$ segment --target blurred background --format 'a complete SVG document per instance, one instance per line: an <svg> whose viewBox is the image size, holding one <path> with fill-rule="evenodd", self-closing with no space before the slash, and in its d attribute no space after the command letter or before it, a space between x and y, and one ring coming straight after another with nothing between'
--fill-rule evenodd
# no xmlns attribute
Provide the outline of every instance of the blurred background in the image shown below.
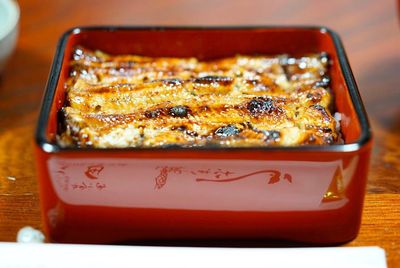
<svg viewBox="0 0 400 268"><path fill-rule="evenodd" d="M20 0L19 4L21 13L19 38L16 49L0 77L0 193L0 240L13 240L16 230L22 226L13 226L8 223L23 220L17 217L27 217L34 226L39 220L38 197L35 182L36 178L32 151L32 142L38 111L58 39L68 28L86 25L289 25L324 25L339 33L346 49L352 68L373 127L375 138L368 189L368 193L399 193L400 163L400 37L397 0L347 0L325 1L311 0L289 1L245 0L241 1L219 0L208 1L198 0L133 1L129 0L100 1L90 0L71 1L67 0ZM15 213L14 202L25 205L17 207L25 213ZM10 174L18 180L18 185L12 181ZM1 222L7 218L7 223Z"/></svg>

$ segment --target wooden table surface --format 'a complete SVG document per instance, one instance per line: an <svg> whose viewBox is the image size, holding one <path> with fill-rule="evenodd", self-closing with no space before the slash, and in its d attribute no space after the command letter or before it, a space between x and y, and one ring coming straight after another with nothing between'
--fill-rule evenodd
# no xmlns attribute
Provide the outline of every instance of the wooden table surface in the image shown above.
<svg viewBox="0 0 400 268"><path fill-rule="evenodd" d="M20 34L17 48L0 80L0 241L14 241L18 228L28 225L41 229L39 201L32 148L34 130L41 99L58 38L68 28L79 25L117 24L128 25L282 25L291 24L324 25L333 29L341 35L372 125L375 139L370 170L362 227L358 238L347 245L352 246L365 246L376 245L386 249L389 268L400 267L400 67L400 26L397 2L393 0L284 1L237 1L221 0L209 1L199 0L139 1L121 0L115 1L19 0L21 11Z"/></svg>

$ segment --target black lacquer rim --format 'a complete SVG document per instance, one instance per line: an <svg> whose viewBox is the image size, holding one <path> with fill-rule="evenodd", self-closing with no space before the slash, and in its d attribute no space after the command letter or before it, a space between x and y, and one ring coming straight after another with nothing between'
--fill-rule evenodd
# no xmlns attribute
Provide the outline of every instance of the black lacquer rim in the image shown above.
<svg viewBox="0 0 400 268"><path fill-rule="evenodd" d="M117 151L121 152L136 151L157 151L161 150L178 151L246 151L250 150L273 151L335 152L350 152L357 151L371 140L372 136L370 127L364 106L352 72L342 43L337 33L326 27L316 26L179 26L177 27L171 26L86 26L73 28L65 32L62 36L57 46L55 55L50 72L39 115L35 136L36 144L44 151L48 153L53 153L61 151L68 152L84 151L89 152L106 152ZM234 148L214 146L196 147L184 147L176 146L145 148L63 148L58 145L47 140L46 132L52 104L55 96L55 92L60 75L66 46L68 39L71 35L86 31L96 31L101 30L107 32L126 30L146 30L157 31L180 30L256 30L258 29L278 29L287 30L291 29L308 30L318 30L331 36L336 50L343 75L361 126L361 133L360 137L356 142L342 145L338 144L326 146L316 145L307 145L286 147L282 146L258 147L234 147Z"/></svg>

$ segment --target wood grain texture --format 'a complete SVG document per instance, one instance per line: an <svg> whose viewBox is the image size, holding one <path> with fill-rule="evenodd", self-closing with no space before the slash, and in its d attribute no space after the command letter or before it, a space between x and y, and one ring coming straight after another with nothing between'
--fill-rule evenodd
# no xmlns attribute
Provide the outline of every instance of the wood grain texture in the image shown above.
<svg viewBox="0 0 400 268"><path fill-rule="evenodd" d="M393 0L318 1L314 0L294 1L231 1L225 0L205 1L201 0L133 1L128 0L106 1L80 0L78 5L76 1L60 0L21 0L20 5L22 14L19 40L17 49L0 79L0 241L13 241L18 229L26 225L41 228L36 178L32 150L32 143L37 114L58 37L68 28L79 25L114 24L137 25L248 25L295 24L324 25L333 29L341 35L372 124L375 138L362 228L359 237L348 245L352 246L377 245L382 247L387 251L389 268L400 267L400 212L399 208L400 200L400 74L400 32L397 1Z"/></svg>
<svg viewBox="0 0 400 268"><path fill-rule="evenodd" d="M396 194L368 194L366 197L361 228L357 239L344 246L379 246L385 249L389 268L396 268L400 266L400 252L399 248L400 234L400 205L400 195Z"/></svg>

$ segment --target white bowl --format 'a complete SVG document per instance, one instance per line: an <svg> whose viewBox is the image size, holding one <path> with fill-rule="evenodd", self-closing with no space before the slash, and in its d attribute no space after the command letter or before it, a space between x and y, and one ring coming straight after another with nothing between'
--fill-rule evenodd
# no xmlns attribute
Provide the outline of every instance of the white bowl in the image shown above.
<svg viewBox="0 0 400 268"><path fill-rule="evenodd" d="M10 0L0 0L0 73L4 69L6 62L14 50L16 45L20 12L18 5L16 1Z"/></svg>

